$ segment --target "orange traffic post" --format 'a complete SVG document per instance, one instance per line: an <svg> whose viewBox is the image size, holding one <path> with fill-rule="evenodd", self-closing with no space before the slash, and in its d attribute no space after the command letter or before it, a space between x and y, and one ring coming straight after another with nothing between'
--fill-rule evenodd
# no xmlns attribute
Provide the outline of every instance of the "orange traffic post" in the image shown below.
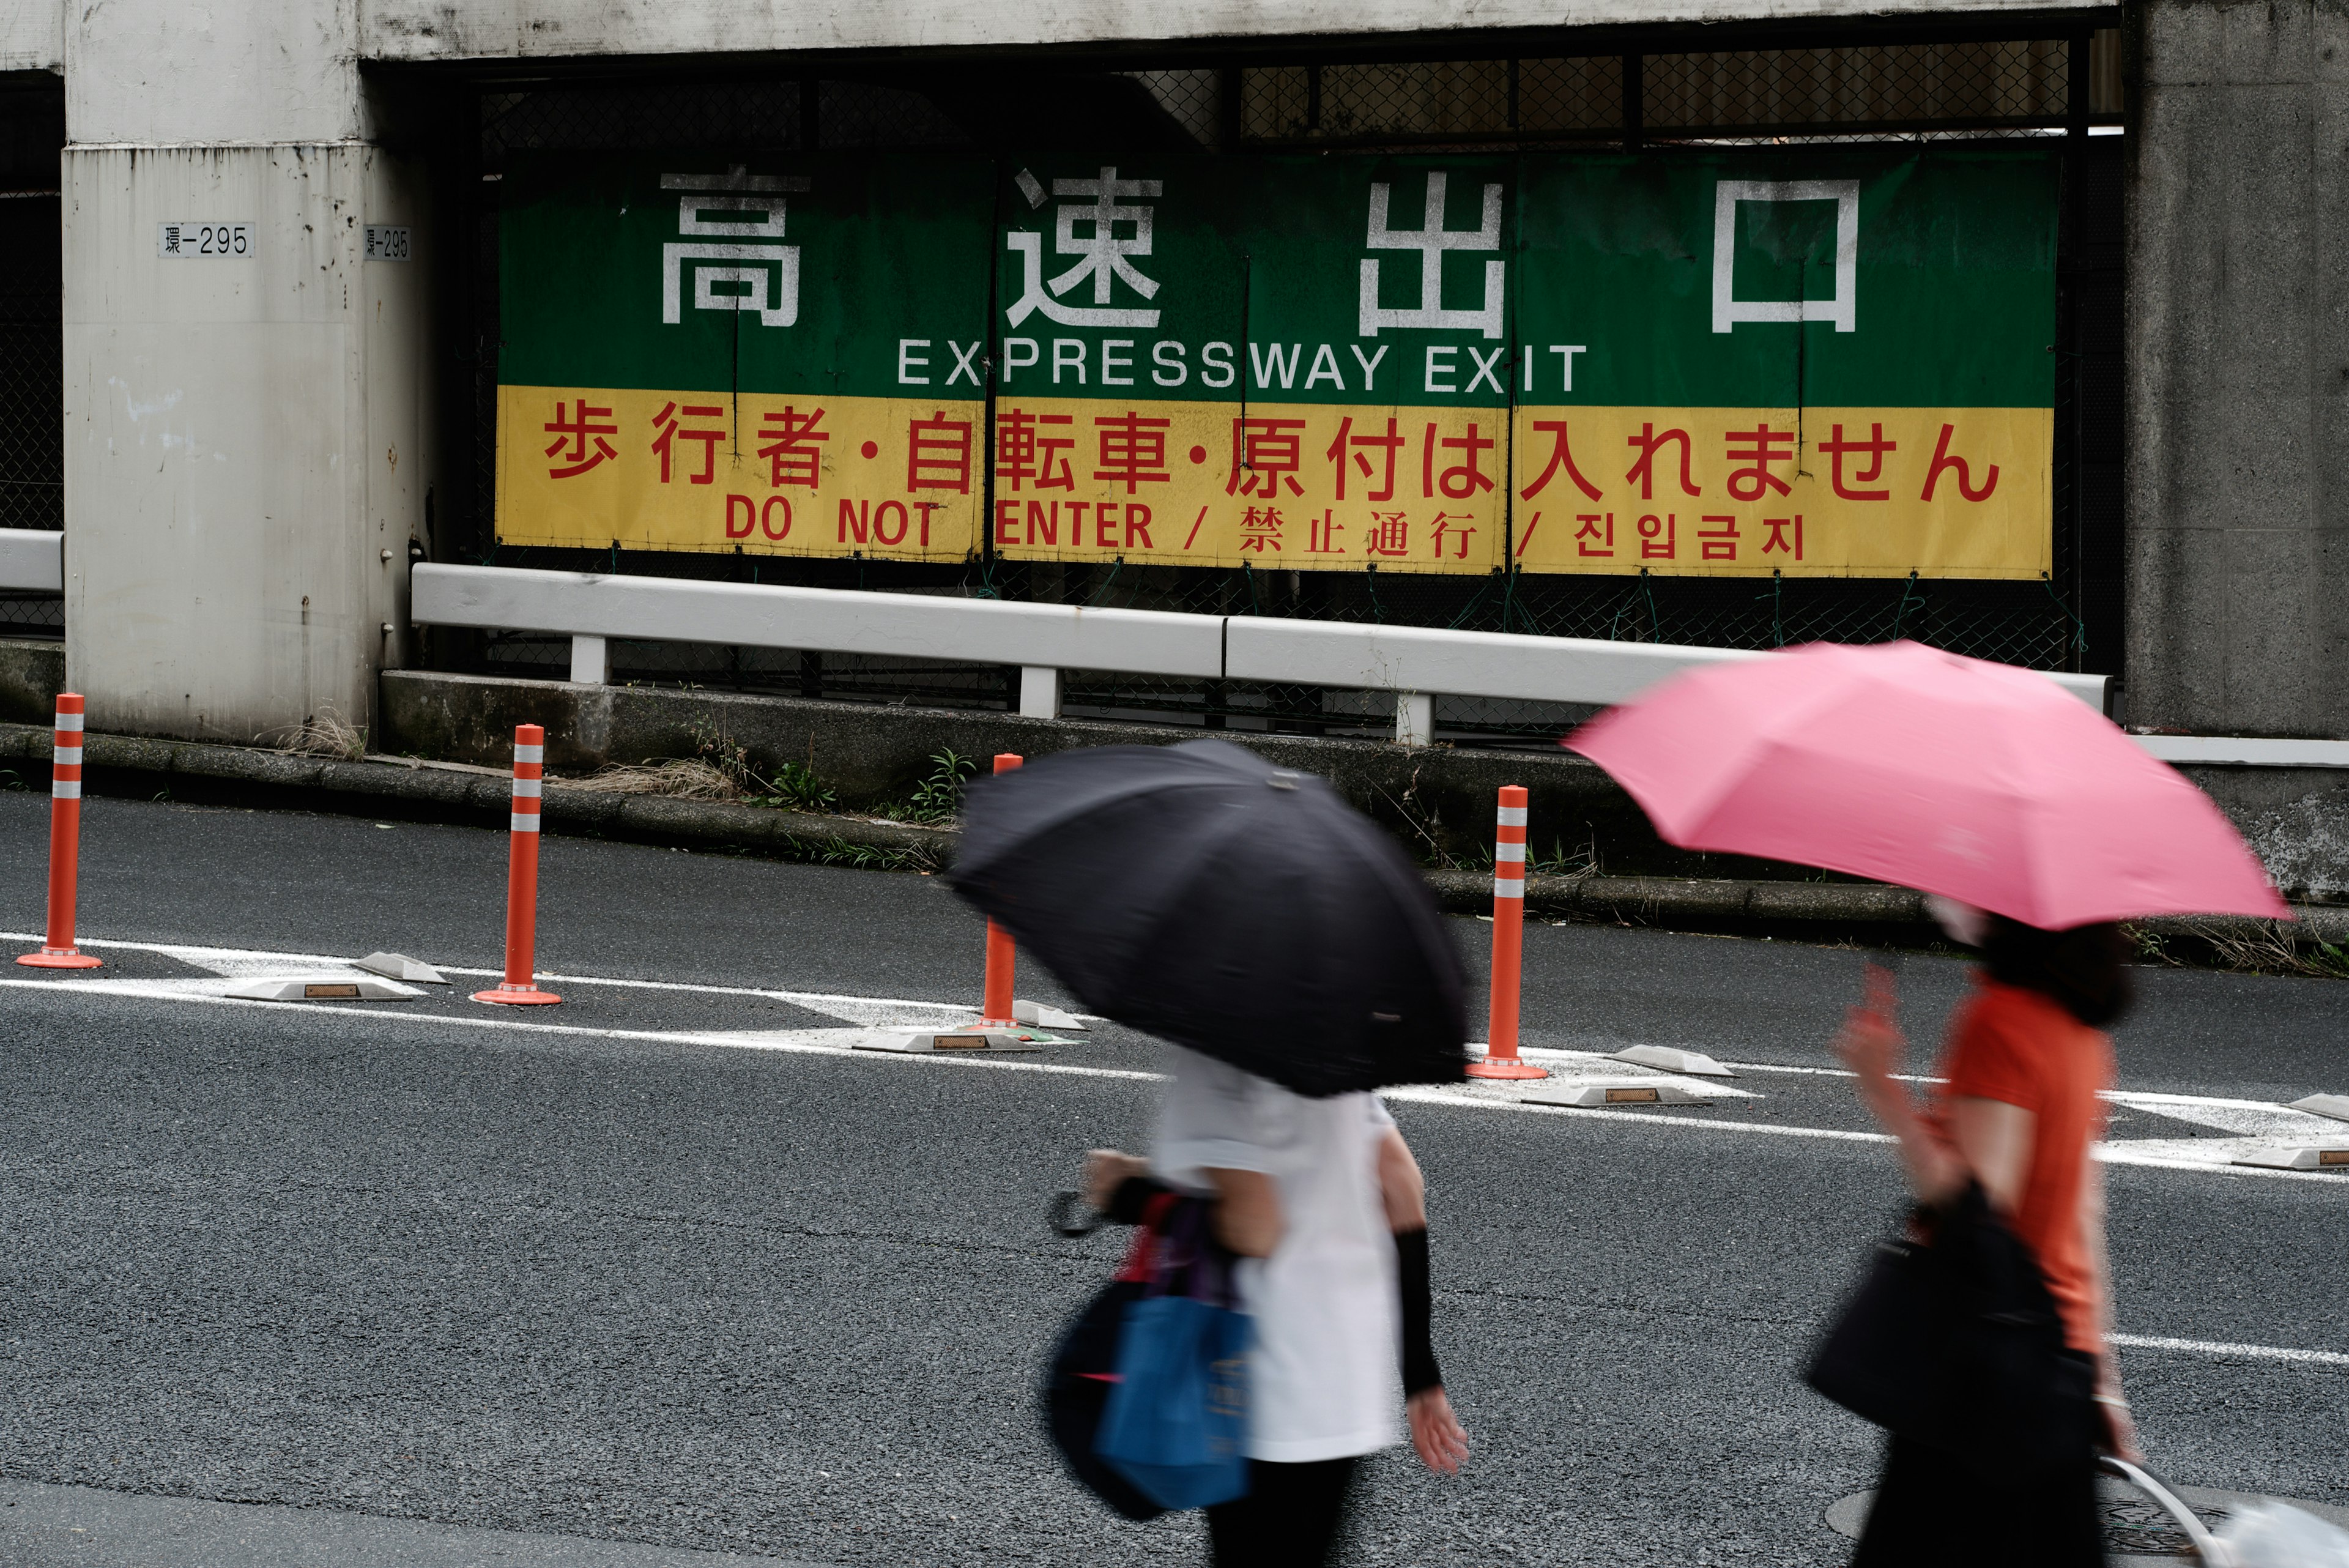
<svg viewBox="0 0 2349 1568"><path fill-rule="evenodd" d="M534 724L520 724L515 732L510 842L510 859L504 977L496 988L472 993L476 1002L502 1004L538 1005L560 1002L560 996L538 989L534 980L534 929L543 765L543 727Z"/></svg>
<svg viewBox="0 0 2349 1568"><path fill-rule="evenodd" d="M1547 1071L1521 1060L1518 1050L1525 868L1528 794L1525 787L1501 786L1497 808L1489 1022L1486 1055L1467 1064L1466 1073L1475 1077L1517 1080L1546 1078Z"/></svg>
<svg viewBox="0 0 2349 1568"><path fill-rule="evenodd" d="M1016 955L1016 942L991 919L987 925L986 961L981 1027L1017 1027L1013 1015ZM993 759L993 774L1000 774L1021 767L1024 759L1019 754L1001 753Z"/></svg>
<svg viewBox="0 0 2349 1568"><path fill-rule="evenodd" d="M57 697L54 720L51 818L46 935L41 950L18 956L18 964L36 968L83 969L100 967L100 960L79 952L75 946L78 832L82 780L84 698L66 691Z"/></svg>

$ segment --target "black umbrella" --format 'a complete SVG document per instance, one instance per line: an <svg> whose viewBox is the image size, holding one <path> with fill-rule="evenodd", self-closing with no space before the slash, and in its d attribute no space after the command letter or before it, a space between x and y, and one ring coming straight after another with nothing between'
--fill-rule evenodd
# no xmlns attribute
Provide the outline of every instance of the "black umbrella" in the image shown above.
<svg viewBox="0 0 2349 1568"><path fill-rule="evenodd" d="M1425 883L1391 839L1315 776L1278 770L1235 744L1202 740L1173 747L1119 746L1056 753L971 789L951 883L1062 980L1088 1010L1212 1055L1311 1097L1394 1085L1464 1078L1464 973Z"/></svg>

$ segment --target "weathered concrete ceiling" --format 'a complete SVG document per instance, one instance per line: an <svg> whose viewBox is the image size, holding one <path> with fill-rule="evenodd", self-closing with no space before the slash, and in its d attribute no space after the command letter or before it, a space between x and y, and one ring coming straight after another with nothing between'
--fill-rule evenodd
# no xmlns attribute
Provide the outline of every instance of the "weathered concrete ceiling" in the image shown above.
<svg viewBox="0 0 2349 1568"><path fill-rule="evenodd" d="M2001 14L2110 11L2112 0L1024 0L1016 5L1000 0L360 0L361 57L370 60L402 61L720 54L778 51L1110 45L1154 41L1422 33L1430 31L1816 22L1866 18L1992 18Z"/></svg>

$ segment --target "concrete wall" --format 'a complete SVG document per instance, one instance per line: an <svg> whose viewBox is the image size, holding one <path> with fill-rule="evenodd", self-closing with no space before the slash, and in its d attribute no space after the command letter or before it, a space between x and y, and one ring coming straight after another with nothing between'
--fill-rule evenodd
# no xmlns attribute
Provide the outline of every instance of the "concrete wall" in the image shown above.
<svg viewBox="0 0 2349 1568"><path fill-rule="evenodd" d="M202 8L166 0L116 0L70 12L63 186L67 664L97 729L236 741L285 729L330 709L352 723L370 721L377 669L405 653L407 544L420 533L431 470L427 196L416 171L361 139L369 119L356 62L357 0L250 0ZM165 222L248 223L249 254L190 260L160 257L157 231ZM407 224L417 234L418 260L369 263L363 256L367 224Z"/></svg>
<svg viewBox="0 0 2349 1568"><path fill-rule="evenodd" d="M73 143L150 145L342 140L364 134L356 55L357 0L218 0L201 5L176 0L110 0L70 5L66 56L68 137Z"/></svg>
<svg viewBox="0 0 2349 1568"><path fill-rule="evenodd" d="M2148 0L2131 13L2137 94L2127 193L2127 716L2132 723L2222 734L2349 737L2349 15L2314 0Z"/></svg>
<svg viewBox="0 0 2349 1568"><path fill-rule="evenodd" d="M846 49L940 48L1441 31L1964 14L2054 13L2098 9L2097 0L360 0L361 51L372 61Z"/></svg>
<svg viewBox="0 0 2349 1568"><path fill-rule="evenodd" d="M67 6L63 0L0 0L0 71L62 71Z"/></svg>

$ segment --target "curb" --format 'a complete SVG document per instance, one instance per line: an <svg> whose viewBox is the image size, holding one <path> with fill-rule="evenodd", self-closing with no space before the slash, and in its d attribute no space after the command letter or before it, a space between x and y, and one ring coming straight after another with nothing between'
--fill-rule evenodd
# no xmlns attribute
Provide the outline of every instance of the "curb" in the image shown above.
<svg viewBox="0 0 2349 1568"><path fill-rule="evenodd" d="M202 797L357 814L397 807L404 816L503 827L510 813L511 787L506 770L415 759L342 761L244 747L92 733L84 738L86 769L96 794L124 794L121 774L139 775L142 791L160 780L195 782ZM1934 932L1920 893L1886 884L1622 877L1537 875L1525 879L1528 911L1631 925L1826 929L1867 933L1878 941L1929 937ZM556 833L646 843L804 853L847 846L916 854L938 866L950 862L958 829L705 801L581 790L550 780L543 796L544 826ZM2349 908L2294 905L2294 926L2242 917L2166 917L2132 923L2154 937L2204 941L2284 937L2297 943L2349 943ZM1490 872L1423 871L1445 913L1490 914L1493 885ZM48 728L0 722L0 762L28 763L27 782L45 782L53 735Z"/></svg>
<svg viewBox="0 0 2349 1568"><path fill-rule="evenodd" d="M92 733L84 738L85 764L95 794L126 794L108 774L140 775L143 788L160 781L195 781L207 787L191 793L212 799L262 796L264 804L287 805L286 794L320 797L297 802L307 808L355 813L398 805L408 815L502 827L511 811L511 778L506 771L417 760L335 760L250 748ZM558 833L656 843L776 850L819 850L841 845L916 853L943 863L955 838L954 829L654 795L634 795L571 788L550 780L542 797L544 826ZM53 737L48 728L0 723L0 762L23 761L46 771Z"/></svg>

